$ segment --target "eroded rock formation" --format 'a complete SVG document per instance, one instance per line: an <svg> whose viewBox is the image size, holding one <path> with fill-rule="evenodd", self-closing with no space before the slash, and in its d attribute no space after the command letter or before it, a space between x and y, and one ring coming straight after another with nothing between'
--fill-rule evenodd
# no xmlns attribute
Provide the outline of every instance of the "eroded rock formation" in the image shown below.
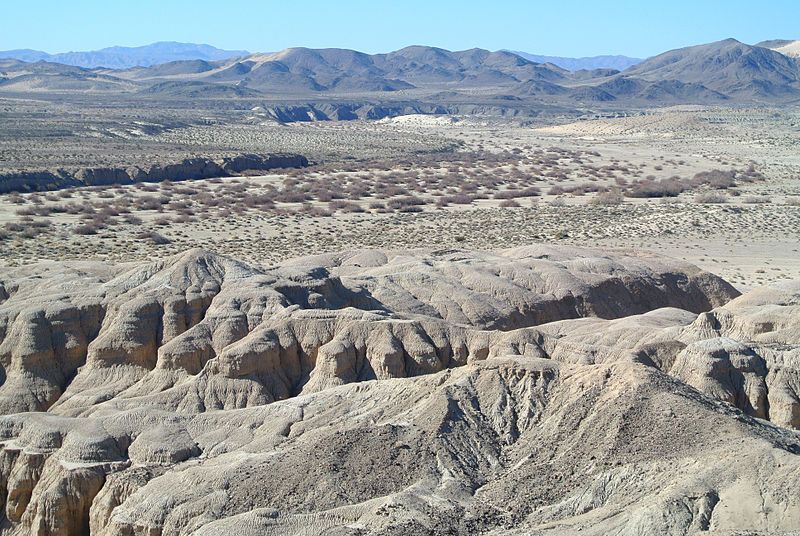
<svg viewBox="0 0 800 536"><path fill-rule="evenodd" d="M800 283L758 290L742 296L721 279L687 264L659 257L561 247L535 246L499 252L352 252L297 259L266 270L200 250L152 263L111 266L95 263L52 263L0 271L0 413L0 500L4 501L5 521L0 530L20 534L321 534L333 529L342 534L607 533L690 533L703 530L790 530L800 525L800 440L794 429L800 428Z"/></svg>
<svg viewBox="0 0 800 536"><path fill-rule="evenodd" d="M181 181L225 177L246 171L304 167L309 165L307 158L301 155L285 154L260 155L256 154L243 154L235 156L216 159L203 157L189 158L179 162L167 164L157 164L146 167L134 166L128 168L116 167L98 167L80 168L76 170L38 171L25 171L0 174L0 193L44 191L83 186L122 185L145 182Z"/></svg>

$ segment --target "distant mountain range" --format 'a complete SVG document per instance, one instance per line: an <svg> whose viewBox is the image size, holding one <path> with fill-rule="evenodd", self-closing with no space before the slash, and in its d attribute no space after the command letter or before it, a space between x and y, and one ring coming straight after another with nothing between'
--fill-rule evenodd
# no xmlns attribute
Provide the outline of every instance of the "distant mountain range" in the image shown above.
<svg viewBox="0 0 800 536"><path fill-rule="evenodd" d="M0 51L0 59L15 59L28 62L45 61L86 68L101 68L124 69L140 66L145 67L176 61L194 60L215 61L250 55L249 51L239 50L222 50L209 45L173 42L159 42L138 47L124 47L116 46L93 51L85 51L50 54L42 51L27 49ZM535 63L549 63L570 71L599 69L600 68L623 70L643 60L620 55L608 55L578 58L536 55L518 51L508 51Z"/></svg>
<svg viewBox="0 0 800 536"><path fill-rule="evenodd" d="M413 46L385 54L370 55L354 50L294 48L267 54L245 54L215 49L215 53L238 54L225 60L196 58L127 68L85 68L50 62L27 62L16 60L0 60L0 91L120 92L138 94L148 98L239 98L306 99L312 104L317 96L340 99L372 99L371 103L402 100L442 107L454 102L509 107L518 102L566 107L613 107L732 102L779 103L800 101L800 64L793 54L797 41L771 41L759 46L728 40L669 51L621 70L605 66L573 70L552 63L533 61L515 52L476 49L452 51L426 46ZM604 65L587 61L580 66ZM190 49L178 47L185 55Z"/></svg>
<svg viewBox="0 0 800 536"><path fill-rule="evenodd" d="M629 57L622 55L604 55L588 57L575 58L555 56L549 56L532 54L520 51L509 50L513 53L533 62L540 63L550 63L567 70L571 71L586 70L605 69L624 70L642 61L642 59Z"/></svg>
<svg viewBox="0 0 800 536"><path fill-rule="evenodd" d="M202 60L213 61L248 55L249 52L241 50L222 50L209 45L172 42L158 42L149 45L137 47L124 47L116 46L94 51L60 53L56 54L50 54L40 51L27 49L4 51L0 52L0 58L15 59L28 62L45 61L86 68L101 68L124 69L139 66L150 66L174 61L189 60Z"/></svg>

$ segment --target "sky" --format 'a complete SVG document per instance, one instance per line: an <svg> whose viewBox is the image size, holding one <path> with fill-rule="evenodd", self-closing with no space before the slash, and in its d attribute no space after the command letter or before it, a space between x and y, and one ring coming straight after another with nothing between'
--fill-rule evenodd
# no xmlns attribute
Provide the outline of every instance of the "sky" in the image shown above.
<svg viewBox="0 0 800 536"><path fill-rule="evenodd" d="M532 53L575 57L608 54L648 57L670 49L733 37L749 44L768 39L800 39L800 0L527 0L407 0L401 1L327 0L0 0L0 15L6 21L0 34L0 50L30 48L51 53L90 50L116 45L139 46L158 41L175 41L211 44L220 48L266 52L295 46L348 48L370 53L387 52L414 44L436 46L456 51L476 47L493 50L508 49Z"/></svg>

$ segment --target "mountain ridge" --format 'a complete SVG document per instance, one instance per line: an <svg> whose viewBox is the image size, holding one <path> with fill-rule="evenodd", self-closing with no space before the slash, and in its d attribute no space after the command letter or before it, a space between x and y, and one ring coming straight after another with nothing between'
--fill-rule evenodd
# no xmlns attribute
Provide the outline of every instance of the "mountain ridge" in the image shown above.
<svg viewBox="0 0 800 536"><path fill-rule="evenodd" d="M536 63L508 50L493 51L476 48L456 51L416 44L393 52L372 55L351 49L293 47L276 52L251 54L216 60L193 59L119 69L106 68L90 69L49 62L28 63L18 60L0 60L0 91L48 91L123 92L174 98L243 98L247 97L310 98L323 94L344 98L371 95L385 100L393 92L416 100L451 94L449 102L436 97L435 105L479 99L500 101L503 109L514 99L536 105L594 106L600 103L642 106L728 102L791 102L800 99L800 63L794 58L772 49L726 40L667 51L621 71L607 68L571 71L551 63ZM777 40L771 46L788 46Z"/></svg>
<svg viewBox="0 0 800 536"><path fill-rule="evenodd" d="M162 41L136 47L113 46L91 51L72 51L52 54L34 49L23 49L0 51L0 58L21 60L30 62L45 61L86 68L107 68L122 69L140 66L147 67L178 60L222 60L234 57L248 55L248 50L224 50L205 44L184 43L171 41Z"/></svg>
<svg viewBox="0 0 800 536"><path fill-rule="evenodd" d="M648 59L624 71L624 75L637 77L650 81L671 79L686 83L701 84L712 90L729 95L738 95L759 97L768 96L777 97L795 95L800 91L800 67L795 60L776 51L762 47L749 45L731 38L720 41L671 50Z"/></svg>

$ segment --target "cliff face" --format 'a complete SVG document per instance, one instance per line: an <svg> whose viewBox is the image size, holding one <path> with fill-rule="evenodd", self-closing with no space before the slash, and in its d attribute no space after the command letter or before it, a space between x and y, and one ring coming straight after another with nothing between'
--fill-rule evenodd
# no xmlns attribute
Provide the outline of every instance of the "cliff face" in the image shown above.
<svg viewBox="0 0 800 536"><path fill-rule="evenodd" d="M152 182L193 180L228 176L250 170L268 170L282 168L306 167L309 163L307 158L301 155L284 154L261 155L257 154L243 154L216 160L208 158L190 158L174 164L154 165L148 168L132 167L127 169L107 167L82 168L72 172L66 170L25 172L0 174L0 193L42 191L55 190L72 187L120 184L131 184L137 182Z"/></svg>

